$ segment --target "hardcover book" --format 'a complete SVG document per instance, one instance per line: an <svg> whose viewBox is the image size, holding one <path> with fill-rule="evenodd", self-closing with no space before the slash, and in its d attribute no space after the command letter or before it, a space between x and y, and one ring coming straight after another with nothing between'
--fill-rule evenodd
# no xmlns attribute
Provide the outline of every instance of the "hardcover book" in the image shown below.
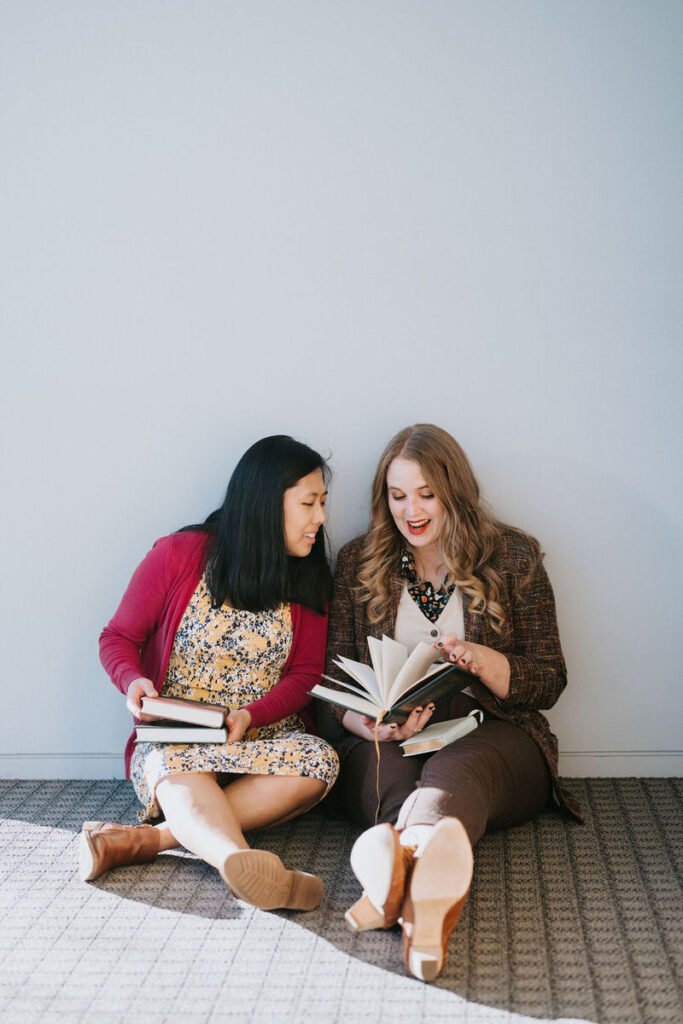
<svg viewBox="0 0 683 1024"><path fill-rule="evenodd" d="M429 724L418 734L400 743L405 757L434 752L452 743L476 729L483 719L483 712L477 708L467 716L442 722Z"/></svg>
<svg viewBox="0 0 683 1024"><path fill-rule="evenodd" d="M143 713L169 720L188 723L213 728L219 728L223 726L230 711L222 706L197 701L159 696L160 697L143 697L141 703Z"/></svg>
<svg viewBox="0 0 683 1024"><path fill-rule="evenodd" d="M345 681L323 677L343 688L344 692L317 684L310 692L315 697L382 722L402 724L414 708L430 702L435 703L464 689L472 683L473 675L451 663L442 661L439 650L426 643L419 643L409 655L408 647L384 635L381 640L369 636L368 643L372 666L340 657L333 662L353 679L357 686Z"/></svg>
<svg viewBox="0 0 683 1024"><path fill-rule="evenodd" d="M155 722L141 723L136 726L136 742L148 741L163 743L223 743L227 741L228 727L211 728L173 721L162 720Z"/></svg>

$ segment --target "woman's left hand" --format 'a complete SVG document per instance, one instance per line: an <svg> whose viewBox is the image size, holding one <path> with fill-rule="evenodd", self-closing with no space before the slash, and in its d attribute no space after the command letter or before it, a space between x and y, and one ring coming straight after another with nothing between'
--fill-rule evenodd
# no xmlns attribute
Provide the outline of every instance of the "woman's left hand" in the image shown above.
<svg viewBox="0 0 683 1024"><path fill-rule="evenodd" d="M479 662L486 659L481 656L486 649L481 645L467 642L459 639L456 634L448 634L437 638L433 645L442 652L445 659L450 661L474 675L478 675L480 669Z"/></svg>
<svg viewBox="0 0 683 1024"><path fill-rule="evenodd" d="M249 729L251 725L251 713L242 707L231 712L226 719L226 725L228 728L227 742L238 741L242 739L244 735Z"/></svg>
<svg viewBox="0 0 683 1024"><path fill-rule="evenodd" d="M487 646L462 640L455 634L440 635L432 645L442 652L446 659L476 677L500 699L505 699L508 695L510 687L510 663L505 655Z"/></svg>

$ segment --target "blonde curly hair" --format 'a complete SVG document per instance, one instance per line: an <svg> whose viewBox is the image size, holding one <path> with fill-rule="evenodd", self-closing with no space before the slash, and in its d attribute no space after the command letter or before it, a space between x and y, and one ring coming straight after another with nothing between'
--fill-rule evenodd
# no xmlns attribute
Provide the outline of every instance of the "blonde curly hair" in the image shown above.
<svg viewBox="0 0 683 1024"><path fill-rule="evenodd" d="M390 599L389 578L399 562L405 541L396 527L388 505L386 478L390 464L398 457L415 461L420 467L427 483L444 508L444 523L441 536L441 546L449 583L453 583L471 598L470 612L486 616L495 632L500 632L506 618L500 601L503 581L492 562L504 533L526 534L495 519L486 509L481 499L479 487L467 457L455 439L443 429L431 424L416 424L402 430L391 439L380 458L373 482L371 500L371 519L361 552L358 575L360 597L366 601L369 621L375 625L386 613Z"/></svg>

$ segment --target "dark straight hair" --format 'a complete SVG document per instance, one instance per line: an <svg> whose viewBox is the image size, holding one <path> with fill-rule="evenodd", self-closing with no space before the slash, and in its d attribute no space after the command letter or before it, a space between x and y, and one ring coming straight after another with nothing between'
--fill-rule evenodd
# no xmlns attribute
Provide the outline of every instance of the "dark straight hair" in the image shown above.
<svg viewBox="0 0 683 1024"><path fill-rule="evenodd" d="M320 469L327 484L329 469L325 460L314 450L286 435L275 435L259 440L246 451L233 471L222 506L208 516L203 524L188 526L184 530L204 531L213 537L206 565L207 580L214 607L219 607L226 601L234 608L257 612L274 609L282 603L295 602L322 614L330 597L332 580L323 528L319 528L311 553L304 557L289 556L286 549L284 527L284 492L316 469Z"/></svg>

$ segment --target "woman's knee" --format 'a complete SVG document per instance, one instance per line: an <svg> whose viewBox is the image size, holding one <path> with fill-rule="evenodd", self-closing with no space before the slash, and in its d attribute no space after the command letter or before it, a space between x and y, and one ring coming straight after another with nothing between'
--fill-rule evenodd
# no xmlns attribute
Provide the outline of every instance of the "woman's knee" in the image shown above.
<svg viewBox="0 0 683 1024"><path fill-rule="evenodd" d="M303 793L319 800L324 794L328 787L325 780L313 777L300 777L300 781Z"/></svg>
<svg viewBox="0 0 683 1024"><path fill-rule="evenodd" d="M184 772L180 773L171 773L158 781L155 790L155 796L157 800L172 797L180 797L184 794L191 796L211 790L217 787L217 775L212 772Z"/></svg>
<svg viewBox="0 0 683 1024"><path fill-rule="evenodd" d="M323 797L327 790L327 783L321 779L309 776L297 776L287 778L281 777L283 788L289 792L291 810L303 812L315 806Z"/></svg>

